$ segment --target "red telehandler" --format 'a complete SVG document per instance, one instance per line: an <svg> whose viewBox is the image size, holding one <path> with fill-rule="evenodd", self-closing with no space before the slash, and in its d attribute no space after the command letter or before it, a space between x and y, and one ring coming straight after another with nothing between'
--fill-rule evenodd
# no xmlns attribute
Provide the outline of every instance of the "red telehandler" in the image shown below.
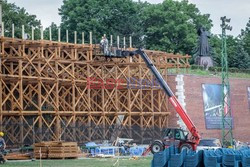
<svg viewBox="0 0 250 167"><path fill-rule="evenodd" d="M117 50L116 49L115 54L108 53L110 54L104 56L109 57L123 58L129 56L140 55L157 80L159 84L163 90L168 96L170 102L174 107L176 111L179 115L183 121L190 132L192 137L188 138L188 134L183 130L178 128L169 128L165 130L164 138L161 140L156 140L150 145L149 150L153 153L155 153L163 150L173 144L177 146L180 150L185 149L189 149L196 150L196 148L200 141L200 136L194 124L190 118L186 113L183 108L180 104L172 91L155 66L152 62L148 56L143 50L139 49L135 51Z"/></svg>

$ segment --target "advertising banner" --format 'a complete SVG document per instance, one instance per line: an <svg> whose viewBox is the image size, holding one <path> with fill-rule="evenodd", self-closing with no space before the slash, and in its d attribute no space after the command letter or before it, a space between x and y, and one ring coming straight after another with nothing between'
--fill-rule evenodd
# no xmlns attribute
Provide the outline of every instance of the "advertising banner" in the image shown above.
<svg viewBox="0 0 250 167"><path fill-rule="evenodd" d="M222 109L222 86L219 84L202 84L203 101L204 105L204 113L205 119L206 129L221 129L222 127L222 111L226 112L229 110L226 108ZM233 118L228 116L226 119L230 122L230 121L234 121L231 119ZM225 128L227 128L230 126L225 125ZM224 91L224 93L228 93L226 92Z"/></svg>

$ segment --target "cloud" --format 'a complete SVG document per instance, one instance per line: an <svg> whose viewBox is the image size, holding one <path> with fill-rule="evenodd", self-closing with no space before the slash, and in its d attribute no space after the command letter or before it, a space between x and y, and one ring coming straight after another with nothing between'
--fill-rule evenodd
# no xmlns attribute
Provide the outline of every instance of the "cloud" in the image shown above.
<svg viewBox="0 0 250 167"><path fill-rule="evenodd" d="M221 22L220 17L225 16L232 19L230 25L233 26L233 31L227 33L237 36L240 32L240 30L245 28L247 22L250 16L250 5L249 0L193 0L189 0L189 2L196 4L200 10L203 15L209 13L210 17L213 21L214 26L211 31L216 34L220 34L221 30L220 26ZM57 24L60 24L61 18L58 14L58 8L60 8L63 3L62 0L8 0L8 2L16 3L17 6L23 7L31 14L35 14L41 21L44 27L48 27L53 21ZM146 0L150 3L159 3L163 2L163 0Z"/></svg>
<svg viewBox="0 0 250 167"><path fill-rule="evenodd" d="M33 14L35 14L40 21L41 19L42 24L44 27L48 27L53 22L57 23L55 24L60 24L61 20L61 18L58 13L58 8L60 8L63 3L62 0L8 0L8 2L13 3L20 7L24 7L28 13Z"/></svg>
<svg viewBox="0 0 250 167"><path fill-rule="evenodd" d="M212 32L216 34L220 34L221 30L220 26L221 22L220 17L224 16L228 16L226 17L231 19L230 25L234 27L233 28L232 32L228 32L228 34L234 35L236 36L240 33L241 29L245 28L247 23L250 16L250 5L249 0L237 0L239 1L231 0L188 0L192 3L196 4L202 13L210 13L210 17L213 21L214 27L212 28Z"/></svg>
<svg viewBox="0 0 250 167"><path fill-rule="evenodd" d="M225 16L232 19L230 24L233 28L234 29L230 32L226 32L229 34L236 36L240 34L241 30L245 28L247 23L250 16L250 5L249 0L197 0L189 0L189 2L194 4L198 7L202 14L210 14L210 18L212 19L214 27L212 28L212 32L216 34L220 34L221 32L221 28L220 26L221 22L220 17ZM162 0L147 0L148 2L153 3L160 3L164 1Z"/></svg>

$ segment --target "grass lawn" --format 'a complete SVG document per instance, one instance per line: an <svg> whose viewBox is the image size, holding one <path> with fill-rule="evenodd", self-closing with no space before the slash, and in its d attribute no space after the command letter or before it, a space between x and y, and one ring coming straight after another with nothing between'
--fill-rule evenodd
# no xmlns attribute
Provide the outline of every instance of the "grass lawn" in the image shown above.
<svg viewBox="0 0 250 167"><path fill-rule="evenodd" d="M210 76L221 77L221 72L215 72L209 71L198 69L194 69L188 68L190 69L181 69L179 70L179 74L190 74L202 76ZM234 72L236 73L229 72L229 78L245 78L249 79L250 77L250 73L238 73ZM168 70L169 74L176 74L176 69L170 69Z"/></svg>
<svg viewBox="0 0 250 167"><path fill-rule="evenodd" d="M111 167L113 166L118 167L118 164L114 165L117 160L117 158L85 158L87 159L82 159L54 160L42 160L42 167ZM146 167L150 166L151 161L153 157L148 157L144 158L140 158L137 160L130 160L127 158L123 158L119 159L119 167ZM0 166L7 167L39 167L41 161L37 160L35 161L9 161L4 164L5 165L0 165Z"/></svg>

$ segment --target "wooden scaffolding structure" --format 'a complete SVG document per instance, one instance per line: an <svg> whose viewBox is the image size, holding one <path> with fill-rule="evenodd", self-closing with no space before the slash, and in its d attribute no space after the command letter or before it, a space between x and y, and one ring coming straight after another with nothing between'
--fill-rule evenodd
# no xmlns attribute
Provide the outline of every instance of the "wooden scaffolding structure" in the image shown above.
<svg viewBox="0 0 250 167"><path fill-rule="evenodd" d="M91 44L74 44L41 40L40 41L24 40L12 38L1 37L0 78L0 130L6 133L5 139L8 145L21 145L44 141L56 140L75 141L79 143L96 140L109 140L117 136L122 137L133 138L137 142L144 143L156 138L160 137L162 129L168 126L168 116L169 116L167 99L164 93L157 84L153 84L154 77L144 63L142 59L138 56L121 59L107 59L99 55L99 49ZM189 56L176 55L155 51L146 51L162 74L167 81L167 68L185 68L189 66L188 60Z"/></svg>

